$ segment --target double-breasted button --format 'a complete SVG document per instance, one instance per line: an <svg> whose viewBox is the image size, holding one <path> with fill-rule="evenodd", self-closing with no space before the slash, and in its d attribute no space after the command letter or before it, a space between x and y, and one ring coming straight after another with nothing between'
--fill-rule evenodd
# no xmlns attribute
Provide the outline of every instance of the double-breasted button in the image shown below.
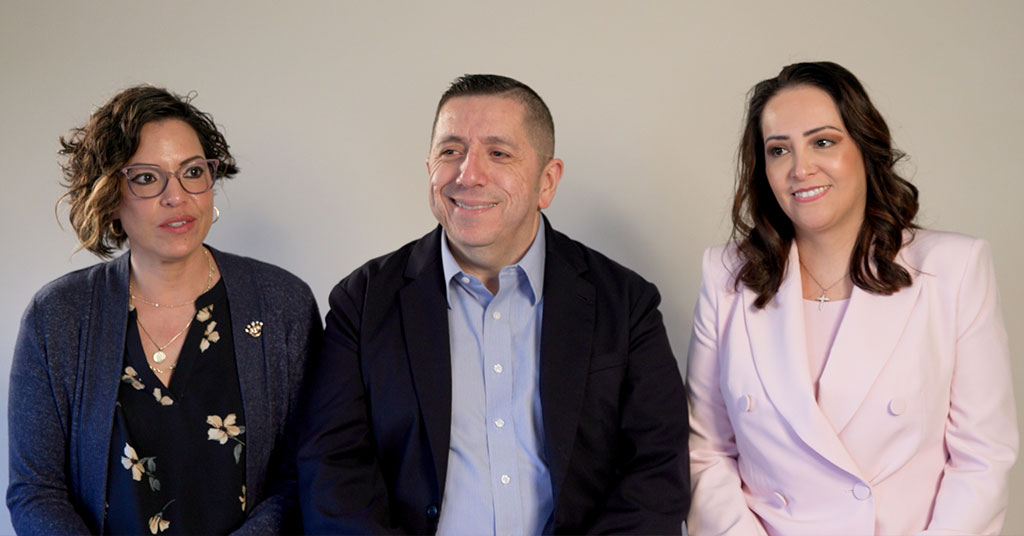
<svg viewBox="0 0 1024 536"><path fill-rule="evenodd" d="M871 497L872 492L870 487L862 482L858 482L854 484L852 491L853 494L856 499L862 501L866 500Z"/></svg>
<svg viewBox="0 0 1024 536"><path fill-rule="evenodd" d="M780 507L786 507L788 504L788 500L784 495L779 492L774 492L774 495L777 500Z"/></svg>
<svg viewBox="0 0 1024 536"><path fill-rule="evenodd" d="M752 412L754 409L754 400L753 395L747 394L740 398L739 402L739 406L747 412Z"/></svg>
<svg viewBox="0 0 1024 536"><path fill-rule="evenodd" d="M437 505L431 504L426 509L426 514L429 519L433 519L437 518L439 513L439 509Z"/></svg>
<svg viewBox="0 0 1024 536"><path fill-rule="evenodd" d="M892 399L889 403L888 407L889 411L892 415L897 416L901 415L906 409L906 400L901 397L897 397Z"/></svg>

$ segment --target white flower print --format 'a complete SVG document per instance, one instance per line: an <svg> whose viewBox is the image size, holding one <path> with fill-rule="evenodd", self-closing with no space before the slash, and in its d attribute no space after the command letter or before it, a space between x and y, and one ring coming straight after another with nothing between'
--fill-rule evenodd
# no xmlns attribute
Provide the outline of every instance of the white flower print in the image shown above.
<svg viewBox="0 0 1024 536"><path fill-rule="evenodd" d="M144 457L140 458L133 447L126 443L123 452L124 456L121 457L121 462L124 468L131 471L133 480L137 481L141 481L143 474L147 477L150 488L154 491L160 491L160 481L155 477L156 466L155 457Z"/></svg>
<svg viewBox="0 0 1024 536"><path fill-rule="evenodd" d="M213 308L213 303L203 308L198 311L195 318L200 322L205 322L210 319Z"/></svg>
<svg viewBox="0 0 1024 536"><path fill-rule="evenodd" d="M214 330L216 326L216 321L211 321L206 327L203 338L200 343L200 348L201 352L205 352L209 347L211 343L215 343L219 341L219 333Z"/></svg>
<svg viewBox="0 0 1024 536"><path fill-rule="evenodd" d="M208 432L208 439L218 441L222 444L225 444L229 438L237 436L243 431L242 427L236 426L236 414L230 413L223 419L216 415L208 415L206 422L212 427Z"/></svg>
<svg viewBox="0 0 1024 536"><path fill-rule="evenodd" d="M168 529L170 524L170 522L166 520L162 519L162 512L155 515L149 519L149 529L151 534L155 535Z"/></svg>
<svg viewBox="0 0 1024 536"><path fill-rule="evenodd" d="M137 481L141 481L141 477L145 473L145 469L139 459L136 452L127 442L123 450L124 456L122 456L121 461L125 469L131 470L133 480Z"/></svg>
<svg viewBox="0 0 1024 536"><path fill-rule="evenodd" d="M123 382L131 384L132 387L137 390L143 390L145 387L141 381L136 370L130 366L126 366L124 371L124 375L120 378Z"/></svg>
<svg viewBox="0 0 1024 536"><path fill-rule="evenodd" d="M237 498L240 500L241 506L242 511L245 511L246 505L246 486L243 484L241 488L241 492L242 494Z"/></svg>
<svg viewBox="0 0 1024 536"><path fill-rule="evenodd" d="M245 443L238 436L245 433L245 426L241 426L235 425L236 416L233 412L222 418L216 415L209 415L206 421L212 428L208 430L208 440L217 441L223 445L230 439L236 442L233 453L237 465L240 461L240 457Z"/></svg>
<svg viewBox="0 0 1024 536"><path fill-rule="evenodd" d="M168 529L170 525L169 521L164 519L164 514L169 505L174 502L174 498L164 506L160 512L150 518L148 523L151 534L155 535Z"/></svg>
<svg viewBox="0 0 1024 536"><path fill-rule="evenodd" d="M168 396L162 395L160 387L154 388L153 395L158 403L164 406L168 406L173 404L173 400Z"/></svg>

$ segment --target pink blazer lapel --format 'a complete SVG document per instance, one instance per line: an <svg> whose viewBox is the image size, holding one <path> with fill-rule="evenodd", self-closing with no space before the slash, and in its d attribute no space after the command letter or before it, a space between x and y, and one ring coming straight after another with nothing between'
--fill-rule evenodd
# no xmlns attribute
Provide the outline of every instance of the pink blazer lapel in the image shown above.
<svg viewBox="0 0 1024 536"><path fill-rule="evenodd" d="M819 405L838 434L842 432L864 401L872 386L892 354L904 333L909 318L919 298L921 288L920 277L915 275L913 284L890 296L874 294L855 287L819 382Z"/></svg>
<svg viewBox="0 0 1024 536"><path fill-rule="evenodd" d="M808 446L853 475L858 475L858 468L840 441L835 430L820 409L814 395L808 365L803 312L802 291L799 270L788 269L777 295L761 311L752 305L757 294L743 286L744 312L753 359L760 379L772 403L791 428ZM787 267L799 266L795 244L791 249Z"/></svg>

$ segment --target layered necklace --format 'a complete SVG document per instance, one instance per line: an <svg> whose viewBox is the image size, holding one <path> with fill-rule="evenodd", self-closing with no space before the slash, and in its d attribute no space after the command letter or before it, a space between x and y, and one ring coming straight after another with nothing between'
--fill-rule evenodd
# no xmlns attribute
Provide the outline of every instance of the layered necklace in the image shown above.
<svg viewBox="0 0 1024 536"><path fill-rule="evenodd" d="M801 266L811 279L816 284L822 289L821 295L813 300L819 301L818 310L821 311L825 302L831 301L827 296L828 291L846 278L849 271L845 272L840 278L833 283L827 286L822 285L814 276L802 261L798 259Z"/></svg>
<svg viewBox="0 0 1024 536"><path fill-rule="evenodd" d="M162 345L158 344L142 323L141 318L137 313L136 319L139 327L156 349L151 358L154 363L159 364L166 360L167 356L163 350L169 346L183 334L187 331L194 319L194 315L191 315L187 323L168 341ZM130 307L134 309L134 302L137 301L158 308L174 309L195 303L195 299L178 304L165 304L149 301L134 294L132 284L129 280ZM206 257L208 266L208 274L205 286L200 296L209 291L212 285L214 266L212 258L208 250L204 246L203 251ZM169 365L165 370L159 368L152 364L148 365L151 370L160 374L173 370L176 366L176 362Z"/></svg>

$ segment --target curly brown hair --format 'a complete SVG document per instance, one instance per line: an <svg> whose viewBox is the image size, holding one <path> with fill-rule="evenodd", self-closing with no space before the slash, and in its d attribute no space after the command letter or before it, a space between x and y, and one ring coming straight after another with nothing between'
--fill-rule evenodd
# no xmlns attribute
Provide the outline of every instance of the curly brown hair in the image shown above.
<svg viewBox="0 0 1024 536"><path fill-rule="evenodd" d="M732 212L732 237L743 263L733 284L737 288L742 283L758 293L755 307L764 308L777 292L784 277L789 250L794 237L794 227L776 200L768 182L765 166L765 150L761 125L762 115L767 102L783 89L799 86L814 86L831 96L850 135L862 153L866 174L867 192L865 216L849 261L849 274L854 284L867 291L887 295L911 284L911 275L894 260L903 243L903 230L918 228L914 221L919 208L917 188L895 172L895 166L906 155L893 147L889 128L856 77L840 65L830 62L809 62L787 65L776 77L758 82L749 93L745 125L739 149L736 186Z"/></svg>
<svg viewBox="0 0 1024 536"><path fill-rule="evenodd" d="M109 258L124 245L127 237L119 219L114 218L120 204L122 183L120 170L138 149L142 127L149 122L176 119L183 121L193 128L198 137L206 158L219 160L215 178L230 178L239 171L224 137L215 125L212 116L199 110L190 103L195 95L181 96L162 88L141 85L122 90L92 114L86 125L72 129L67 137L60 136L62 164L65 192L57 202L58 206L65 198L70 206L69 220L80 241L79 249L87 249L102 258Z"/></svg>

